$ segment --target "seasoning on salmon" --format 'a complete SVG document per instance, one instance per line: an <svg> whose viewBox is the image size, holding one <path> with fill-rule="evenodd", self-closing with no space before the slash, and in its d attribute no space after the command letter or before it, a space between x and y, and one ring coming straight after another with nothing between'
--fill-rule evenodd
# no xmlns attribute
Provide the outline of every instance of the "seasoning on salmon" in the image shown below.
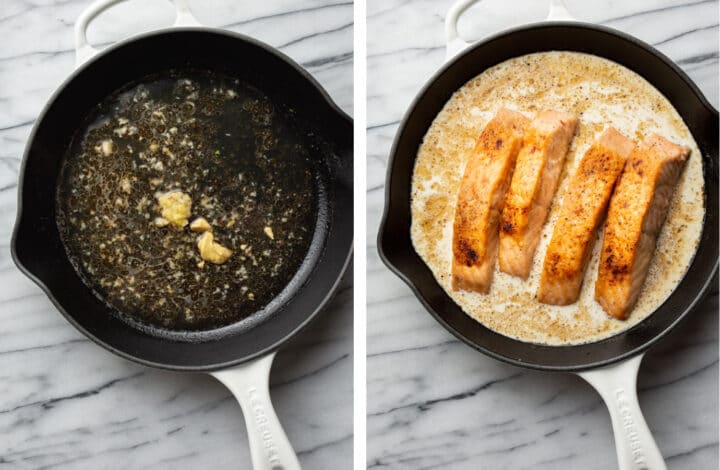
<svg viewBox="0 0 720 470"><path fill-rule="evenodd" d="M489 292L496 257L500 214L519 151L522 145L524 131L530 120L522 114L502 108L486 126L479 137L465 169L459 192L454 221L452 274L453 278L453 288L485 293Z"/></svg>
<svg viewBox="0 0 720 470"><path fill-rule="evenodd" d="M570 182L566 191L552 237L545 255L537 298L541 302L554 305L567 305L577 301L586 269L599 227L605 214L613 189L634 146L633 142L612 127L604 132L586 152Z"/></svg>
<svg viewBox="0 0 720 470"><path fill-rule="evenodd" d="M501 271L525 279L529 276L533 262L533 257L540 239L542 227L546 219L554 195L557 189L564 162L577 125L577 118L571 114L548 110L539 113L532 121L525 135L523 146L519 153L516 166L502 212L499 239L499 263Z"/></svg>
<svg viewBox="0 0 720 470"><path fill-rule="evenodd" d="M609 205L601 254L598 277L595 287L595 298L609 315L622 320L626 319L637 301L648 271L659 232L664 222L678 180L690 152L688 148L677 145L656 134L650 134L631 154L618 183Z"/></svg>

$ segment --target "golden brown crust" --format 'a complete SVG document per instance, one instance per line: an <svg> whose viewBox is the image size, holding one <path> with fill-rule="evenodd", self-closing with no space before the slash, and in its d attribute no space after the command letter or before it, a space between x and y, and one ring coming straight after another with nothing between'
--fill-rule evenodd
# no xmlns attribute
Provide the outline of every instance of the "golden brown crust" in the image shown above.
<svg viewBox="0 0 720 470"><path fill-rule="evenodd" d="M539 242L540 232L559 182L560 176L569 145L577 127L577 119L574 115L553 111L541 111L533 120L525 135L523 146L518 155L516 167L502 212L499 239L499 262L501 271L525 279L529 276L535 251Z"/></svg>
<svg viewBox="0 0 720 470"><path fill-rule="evenodd" d="M604 216L614 186L635 144L613 128L608 128L592 145L585 154L570 182L564 197L558 218L545 256L537 298L540 302L556 305L569 305L577 300L598 228Z"/></svg>
<svg viewBox="0 0 720 470"><path fill-rule="evenodd" d="M684 164L689 155L689 149L673 144L655 133L648 137L633 151L626 164L611 200L608 212L595 291L596 299L607 313L619 319L625 319L635 305L646 276L655 247L655 241L665 219L670 200Z"/></svg>
<svg viewBox="0 0 720 470"><path fill-rule="evenodd" d="M453 288L487 293L490 286L496 253L499 215L522 141L523 132L530 120L523 115L506 109L501 109L480 134L466 167L458 195L453 228Z"/></svg>

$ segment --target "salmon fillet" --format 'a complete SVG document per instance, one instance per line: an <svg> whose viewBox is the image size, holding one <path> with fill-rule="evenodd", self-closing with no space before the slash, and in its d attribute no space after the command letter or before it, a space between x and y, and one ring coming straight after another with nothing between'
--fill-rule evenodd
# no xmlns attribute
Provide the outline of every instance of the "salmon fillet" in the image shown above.
<svg viewBox="0 0 720 470"><path fill-rule="evenodd" d="M529 275L542 228L558 185L559 179L569 146L577 125L577 118L570 114L553 111L542 111L532 121L525 135L523 145L517 157L517 162L501 217L499 239L499 268L506 273L526 279Z"/></svg>
<svg viewBox="0 0 720 470"><path fill-rule="evenodd" d="M488 292L491 284L496 256L500 214L519 150L521 148L524 131L530 120L522 114L502 108L486 126L479 137L465 169L459 192L454 221L452 273L454 290L460 289L484 293Z"/></svg>
<svg viewBox="0 0 720 470"><path fill-rule="evenodd" d="M634 146L633 142L612 127L604 132L586 152L569 184L563 200L558 219L553 230L553 234L545 255L537 298L540 302L556 305L567 305L575 302L579 295L588 261L590 257L599 226L605 214L613 189Z"/></svg>
<svg viewBox="0 0 720 470"><path fill-rule="evenodd" d="M608 314L619 319L625 319L636 303L647 274L659 232L665 220L675 187L689 154L689 149L675 144L656 134L651 134L631 153L617 185L609 205L601 254L598 277L595 287L595 298Z"/></svg>

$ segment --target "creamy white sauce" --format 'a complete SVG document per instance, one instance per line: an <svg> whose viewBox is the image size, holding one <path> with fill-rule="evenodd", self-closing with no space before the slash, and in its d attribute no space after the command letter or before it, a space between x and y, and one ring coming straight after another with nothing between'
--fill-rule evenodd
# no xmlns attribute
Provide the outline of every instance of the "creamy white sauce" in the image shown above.
<svg viewBox="0 0 720 470"><path fill-rule="evenodd" d="M470 316L497 332L523 341L555 345L591 342L617 334L647 317L667 298L684 275L694 255L701 234L704 215L702 163L699 149L678 113L664 96L640 76L618 64L592 55L558 51L533 54L512 59L487 70L467 83L454 94L434 120L418 152L412 186L412 239L415 248L449 296ZM594 299L594 288L597 272L602 230L595 244L578 302L565 307L545 305L535 300L544 257L567 185L585 152L600 133L610 125L637 142L652 132L691 149L691 155L679 182L637 305L625 322L608 316ZM569 150L560 185L544 228L529 279L525 281L496 270L490 293L486 295L463 291L453 291L451 286L452 228L457 195L467 159L481 130L501 106L514 109L532 118L539 110L550 109L575 113L579 118L578 130Z"/></svg>

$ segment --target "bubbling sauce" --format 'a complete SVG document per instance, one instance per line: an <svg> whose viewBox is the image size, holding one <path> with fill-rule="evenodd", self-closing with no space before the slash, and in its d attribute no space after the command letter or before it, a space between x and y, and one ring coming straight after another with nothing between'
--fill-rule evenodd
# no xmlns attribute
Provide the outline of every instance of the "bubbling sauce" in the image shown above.
<svg viewBox="0 0 720 470"><path fill-rule="evenodd" d="M295 127L293 111L273 102L258 89L221 73L196 70L177 70L146 78L109 96L87 117L86 126L77 133L66 155L57 190L57 222L68 256L85 283L111 307L135 320L166 329L188 331L210 329L234 323L262 309L290 282L305 258L313 236L317 216L319 183L306 136ZM197 249L198 232L157 222L161 212L157 195L180 190L192 199L189 221L202 217L211 223L214 239L233 253L222 265L203 261Z"/></svg>
<svg viewBox="0 0 720 470"><path fill-rule="evenodd" d="M494 66L468 82L453 95L432 123L418 151L412 182L412 221L411 234L414 247L449 296L470 316L498 333L527 342L554 345L580 344L607 338L636 324L652 313L672 292L684 275L694 255L701 235L704 216L704 187L701 154L689 130L669 101L642 77L620 65L597 56L571 52L552 51L517 57ZM677 187L638 303L625 322L609 317L593 298L603 229L595 243L578 302L568 306L544 305L535 299L545 254L568 183L585 152L600 133L611 125L636 142L653 132L691 149L691 154ZM457 195L467 160L482 129L502 106L532 117L540 110L549 109L575 113L579 119L578 131L571 145L558 189L545 225L529 279L525 281L499 271L497 264L489 295L453 290L451 272L453 224Z"/></svg>

